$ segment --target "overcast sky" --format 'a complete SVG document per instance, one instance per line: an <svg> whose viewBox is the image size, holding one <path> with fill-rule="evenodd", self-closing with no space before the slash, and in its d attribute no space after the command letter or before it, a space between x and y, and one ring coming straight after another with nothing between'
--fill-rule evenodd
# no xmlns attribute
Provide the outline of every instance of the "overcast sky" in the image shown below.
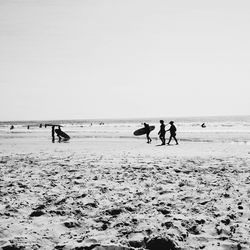
<svg viewBox="0 0 250 250"><path fill-rule="evenodd" d="M221 115L250 115L250 0L244 0L196 0L122 0L0 0L0 120L53 119L120 118Z"/></svg>

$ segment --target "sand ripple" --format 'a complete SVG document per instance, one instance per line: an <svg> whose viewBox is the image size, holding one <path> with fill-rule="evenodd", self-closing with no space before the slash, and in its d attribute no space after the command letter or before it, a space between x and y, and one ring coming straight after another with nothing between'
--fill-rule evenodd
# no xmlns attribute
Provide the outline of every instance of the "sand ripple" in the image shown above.
<svg viewBox="0 0 250 250"><path fill-rule="evenodd" d="M5 249L73 249L115 250L141 249L250 249L250 229L249 225L250 215L250 186L250 159L244 158L226 157L222 158L210 157L200 158L154 157L146 158L138 156L130 156L125 154L121 157L112 157L95 154L59 156L46 154L40 155L16 155L0 157L0 248Z"/></svg>

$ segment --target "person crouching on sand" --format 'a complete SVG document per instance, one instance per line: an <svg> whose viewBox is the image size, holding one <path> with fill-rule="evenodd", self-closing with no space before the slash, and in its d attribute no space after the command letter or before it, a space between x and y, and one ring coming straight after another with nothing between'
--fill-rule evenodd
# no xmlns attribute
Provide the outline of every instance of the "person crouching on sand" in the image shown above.
<svg viewBox="0 0 250 250"><path fill-rule="evenodd" d="M162 142L161 146L162 145L165 145L165 133L166 133L165 129L165 125L163 120L160 120L160 125L161 123L160 127L160 131L158 133L159 137Z"/></svg>
<svg viewBox="0 0 250 250"><path fill-rule="evenodd" d="M147 143L151 143L152 140L149 135L150 133L150 129L149 124L145 123L144 124L144 125L146 133Z"/></svg>
<svg viewBox="0 0 250 250"><path fill-rule="evenodd" d="M166 131L170 131L170 135L169 140L167 144L169 145L172 139L172 137L175 141L177 146L178 144L178 142L176 138L176 128L174 124L173 126L174 122L172 121L169 122L170 126L171 124L170 128Z"/></svg>

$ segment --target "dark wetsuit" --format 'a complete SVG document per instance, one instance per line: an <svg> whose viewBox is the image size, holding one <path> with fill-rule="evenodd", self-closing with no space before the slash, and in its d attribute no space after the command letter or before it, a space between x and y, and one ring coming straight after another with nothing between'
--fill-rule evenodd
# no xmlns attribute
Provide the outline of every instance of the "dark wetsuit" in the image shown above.
<svg viewBox="0 0 250 250"><path fill-rule="evenodd" d="M163 145L165 145L165 132L166 134L165 128L165 124L161 124L159 134L158 132L159 136L160 140L161 138L162 144Z"/></svg>
<svg viewBox="0 0 250 250"><path fill-rule="evenodd" d="M55 140L55 126L53 124L52 129L52 142L56 141Z"/></svg>
<svg viewBox="0 0 250 250"><path fill-rule="evenodd" d="M152 139L149 137L150 131L150 129L149 124L144 123L144 125L146 132L147 143L151 143Z"/></svg>
<svg viewBox="0 0 250 250"><path fill-rule="evenodd" d="M178 144L178 142L176 138L176 127L172 124L169 129L170 133L170 137L169 138L168 144L171 142L172 138L175 140L176 144Z"/></svg>

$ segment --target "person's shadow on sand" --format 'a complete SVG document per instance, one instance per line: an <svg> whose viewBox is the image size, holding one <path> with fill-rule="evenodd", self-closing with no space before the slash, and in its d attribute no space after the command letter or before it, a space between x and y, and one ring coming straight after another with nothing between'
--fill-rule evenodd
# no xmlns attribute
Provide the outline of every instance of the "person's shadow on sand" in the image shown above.
<svg viewBox="0 0 250 250"><path fill-rule="evenodd" d="M168 145L166 145L158 144L160 145L156 145L156 147L163 146L175 146L170 144Z"/></svg>

